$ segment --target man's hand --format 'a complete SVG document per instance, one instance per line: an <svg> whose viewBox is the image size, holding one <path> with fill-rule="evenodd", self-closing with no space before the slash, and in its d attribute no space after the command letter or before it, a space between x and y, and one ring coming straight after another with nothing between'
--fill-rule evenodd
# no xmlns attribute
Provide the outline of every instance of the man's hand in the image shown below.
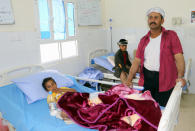
<svg viewBox="0 0 195 131"><path fill-rule="evenodd" d="M177 80L176 78L176 83L179 82L183 83L182 84L182 86L183 88L186 84L186 80L182 78L178 78Z"/></svg>
<svg viewBox="0 0 195 131"><path fill-rule="evenodd" d="M140 59L136 57L135 58L130 69L128 77L126 83L125 81L125 85L127 85L127 86L132 88L133 86L132 80L138 70L139 66L141 62L141 59Z"/></svg>
<svg viewBox="0 0 195 131"><path fill-rule="evenodd" d="M132 82L127 80L125 83L125 85L131 88L133 87L133 83Z"/></svg>
<svg viewBox="0 0 195 131"><path fill-rule="evenodd" d="M119 66L122 70L122 65L120 64L119 65Z"/></svg>

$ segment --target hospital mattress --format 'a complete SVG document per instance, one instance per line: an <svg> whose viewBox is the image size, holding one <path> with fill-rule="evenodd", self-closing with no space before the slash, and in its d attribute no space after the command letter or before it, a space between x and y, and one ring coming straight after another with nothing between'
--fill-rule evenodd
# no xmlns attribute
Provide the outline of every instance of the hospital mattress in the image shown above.
<svg viewBox="0 0 195 131"><path fill-rule="evenodd" d="M112 68L115 67L108 61L106 55L104 56L96 57L91 60L91 64L96 64L112 72L113 72ZM108 54L107 56L110 56L114 54L112 54Z"/></svg>

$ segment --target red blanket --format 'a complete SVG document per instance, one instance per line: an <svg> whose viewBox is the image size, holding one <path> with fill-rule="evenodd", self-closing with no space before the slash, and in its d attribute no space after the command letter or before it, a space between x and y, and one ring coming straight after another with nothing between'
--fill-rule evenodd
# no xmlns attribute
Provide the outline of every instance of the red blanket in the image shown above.
<svg viewBox="0 0 195 131"><path fill-rule="evenodd" d="M103 103L94 106L90 106L88 103L89 94L87 93L76 93L66 92L68 93L64 94L58 102L58 106L65 112L66 112L69 117L78 124L84 127L88 128L97 129L101 131L105 131L115 129L118 131L125 131L123 130L133 131L137 130L144 131L156 131L161 117L161 112L159 106L156 107L154 101L150 100L137 100L127 99L120 97L116 94L109 95L107 94L100 94L99 97ZM127 116L133 113L134 113L138 114L141 118L141 125L138 130L128 124L122 120L121 119L122 117Z"/></svg>

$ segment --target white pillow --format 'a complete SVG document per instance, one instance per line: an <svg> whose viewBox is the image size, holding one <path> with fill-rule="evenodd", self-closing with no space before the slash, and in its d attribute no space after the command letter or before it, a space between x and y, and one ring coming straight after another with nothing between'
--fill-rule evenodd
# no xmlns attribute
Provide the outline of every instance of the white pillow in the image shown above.
<svg viewBox="0 0 195 131"><path fill-rule="evenodd" d="M113 66L115 66L114 57L115 56L108 56L107 59L111 64Z"/></svg>

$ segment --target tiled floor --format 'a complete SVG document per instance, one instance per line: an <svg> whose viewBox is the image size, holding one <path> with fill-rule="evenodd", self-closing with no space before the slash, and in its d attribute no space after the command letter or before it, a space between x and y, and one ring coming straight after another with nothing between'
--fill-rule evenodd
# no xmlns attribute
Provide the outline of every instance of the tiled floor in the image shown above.
<svg viewBox="0 0 195 131"><path fill-rule="evenodd" d="M181 104L180 108L179 121L177 125L176 126L174 131L195 131L195 94L186 94L182 96Z"/></svg>

